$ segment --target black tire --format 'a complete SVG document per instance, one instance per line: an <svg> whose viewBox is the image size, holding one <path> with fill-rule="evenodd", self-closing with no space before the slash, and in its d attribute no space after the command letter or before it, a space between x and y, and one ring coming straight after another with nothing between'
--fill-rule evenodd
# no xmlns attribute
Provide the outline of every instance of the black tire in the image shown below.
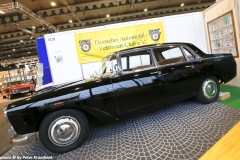
<svg viewBox="0 0 240 160"><path fill-rule="evenodd" d="M207 104L211 103L217 100L217 99L219 95L220 89L218 79L214 76L208 76L210 77L206 77L201 84L199 92L196 98L197 98L197 99L200 103Z"/></svg>
<svg viewBox="0 0 240 160"><path fill-rule="evenodd" d="M57 111L46 116L42 122L40 126L39 133L39 137L44 147L48 149L50 151L56 153L62 153L70 151L79 147L84 141L88 135L89 130L89 126L88 121L85 115L81 112L77 110L71 109L65 109L67 110L63 110ZM71 139L66 141L67 137L67 136ZM55 138L54 135L58 135ZM78 131L75 129L78 128Z"/></svg>

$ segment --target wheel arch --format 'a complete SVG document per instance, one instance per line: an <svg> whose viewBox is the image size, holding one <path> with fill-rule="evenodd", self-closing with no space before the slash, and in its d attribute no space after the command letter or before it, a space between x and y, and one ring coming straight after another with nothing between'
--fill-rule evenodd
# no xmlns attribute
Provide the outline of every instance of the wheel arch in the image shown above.
<svg viewBox="0 0 240 160"><path fill-rule="evenodd" d="M36 129L34 130L39 131L40 126L45 117L48 115L61 110L68 110L66 109L76 110L82 112L87 118L88 122L92 120L92 119L96 119L96 117L90 113L78 107L74 107L72 106L63 108L62 107L57 109L52 110L41 116L40 117L36 124Z"/></svg>

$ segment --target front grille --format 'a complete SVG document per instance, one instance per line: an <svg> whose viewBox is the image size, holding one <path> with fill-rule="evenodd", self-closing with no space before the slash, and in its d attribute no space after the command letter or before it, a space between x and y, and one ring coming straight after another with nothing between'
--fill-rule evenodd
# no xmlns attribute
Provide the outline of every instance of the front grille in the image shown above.
<svg viewBox="0 0 240 160"><path fill-rule="evenodd" d="M21 88L23 89L19 89L20 93L24 93L29 92L30 88Z"/></svg>

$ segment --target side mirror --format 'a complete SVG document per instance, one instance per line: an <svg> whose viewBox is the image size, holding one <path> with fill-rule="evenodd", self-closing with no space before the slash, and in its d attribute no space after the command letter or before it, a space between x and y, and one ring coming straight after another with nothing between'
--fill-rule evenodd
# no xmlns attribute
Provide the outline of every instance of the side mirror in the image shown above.
<svg viewBox="0 0 240 160"><path fill-rule="evenodd" d="M119 69L118 68L117 73L118 75L122 75L122 71Z"/></svg>
<svg viewBox="0 0 240 160"><path fill-rule="evenodd" d="M202 60L202 58L201 57L197 57L197 59L200 63Z"/></svg>

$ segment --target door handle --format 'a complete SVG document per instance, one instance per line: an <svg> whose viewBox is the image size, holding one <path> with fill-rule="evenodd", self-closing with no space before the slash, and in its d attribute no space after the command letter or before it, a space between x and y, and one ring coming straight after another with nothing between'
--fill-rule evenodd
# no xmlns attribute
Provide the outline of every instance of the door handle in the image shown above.
<svg viewBox="0 0 240 160"><path fill-rule="evenodd" d="M185 68L193 68L193 65L188 65L190 66L185 66Z"/></svg>
<svg viewBox="0 0 240 160"><path fill-rule="evenodd" d="M161 71L157 71L156 72L152 72L149 74L161 74Z"/></svg>

